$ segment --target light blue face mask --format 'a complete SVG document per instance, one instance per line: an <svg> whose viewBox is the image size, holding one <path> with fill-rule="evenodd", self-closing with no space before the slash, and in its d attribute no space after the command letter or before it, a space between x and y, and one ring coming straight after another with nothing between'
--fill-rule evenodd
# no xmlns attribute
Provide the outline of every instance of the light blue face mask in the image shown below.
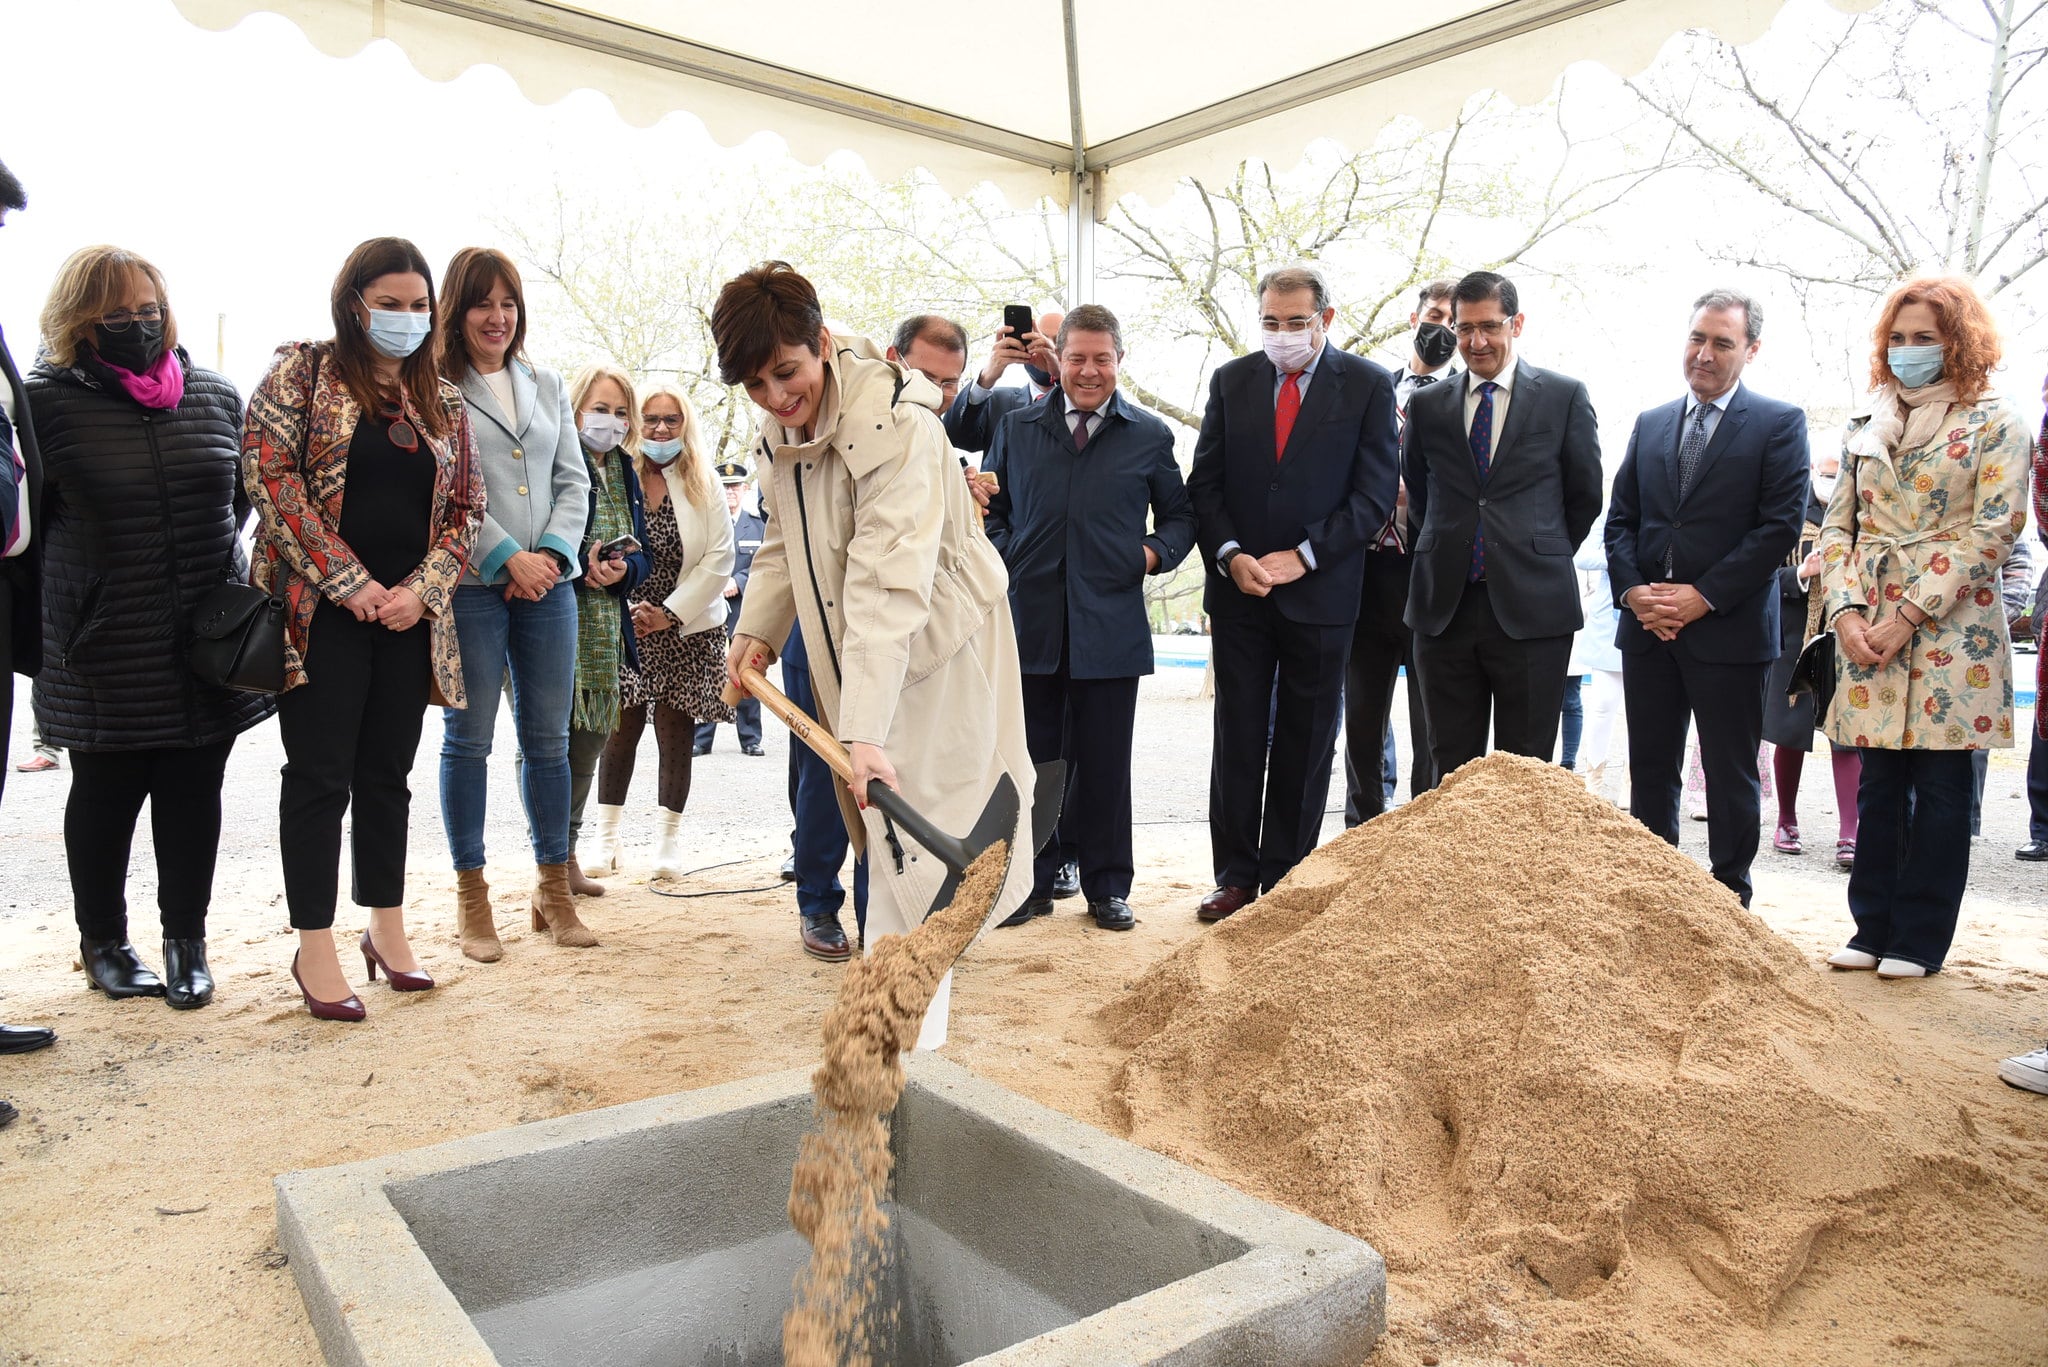
<svg viewBox="0 0 2048 1367"><path fill-rule="evenodd" d="M366 329L372 345L385 356L402 360L409 357L421 346L432 331L433 321L430 313L373 309L364 301L369 317Z"/></svg>
<svg viewBox="0 0 2048 1367"><path fill-rule="evenodd" d="M665 466L673 461L680 455L683 441L679 438L656 440L651 438L642 440L641 451L657 466Z"/></svg>
<svg viewBox="0 0 2048 1367"><path fill-rule="evenodd" d="M1892 346L1887 349L1887 365L1902 388L1917 389L1932 383L1941 377L1944 361L1942 344L1932 344L1919 346Z"/></svg>

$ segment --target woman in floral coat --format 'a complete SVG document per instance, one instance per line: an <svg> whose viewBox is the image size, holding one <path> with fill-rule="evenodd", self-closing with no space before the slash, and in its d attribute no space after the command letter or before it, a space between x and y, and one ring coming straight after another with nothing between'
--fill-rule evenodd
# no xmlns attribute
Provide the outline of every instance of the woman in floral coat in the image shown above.
<svg viewBox="0 0 2048 1367"><path fill-rule="evenodd" d="M2017 408L1990 390L1989 373L2001 358L1995 325L1973 285L1959 277L1911 279L1891 291L1875 328L1871 405L1846 427L1841 475L1822 532L1824 609L1838 638L1840 678L1825 729L1833 741L1861 749L1860 842L1847 894L1857 931L1828 961L1841 969L1876 969L1882 977L1918 977L1939 970L1952 939L1968 874L1972 777L1969 750L2013 745L2014 703L2007 626L1999 591L2000 570L2026 520L2025 493L2033 443Z"/></svg>

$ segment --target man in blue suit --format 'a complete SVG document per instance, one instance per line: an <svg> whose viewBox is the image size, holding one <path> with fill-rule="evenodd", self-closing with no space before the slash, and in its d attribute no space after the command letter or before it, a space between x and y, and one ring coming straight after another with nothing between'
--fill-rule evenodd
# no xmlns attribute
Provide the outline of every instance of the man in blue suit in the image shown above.
<svg viewBox="0 0 2048 1367"><path fill-rule="evenodd" d="M1053 348L1065 315L1050 311L1038 318L1037 331L1017 338L1007 325L998 328L992 354L979 375L954 397L942 419L949 440L956 449L975 454L989 450L997 427L1010 412L1039 402L1057 386L1058 363ZM997 387L1011 365L1024 367L1027 385Z"/></svg>
<svg viewBox="0 0 2048 1367"><path fill-rule="evenodd" d="M1316 846L1327 801L1351 637L1359 614L1367 548L1394 511L1399 478L1393 379L1383 367L1327 344L1335 308L1321 271L1305 265L1268 272L1257 288L1263 350L1218 367L1212 380L1189 481L1206 568L1204 606L1212 618L1215 698L1210 811L1215 888L1199 905L1200 920L1221 921L1276 884Z"/></svg>
<svg viewBox="0 0 2048 1367"><path fill-rule="evenodd" d="M1675 846L1679 841L1683 751L1689 722L1697 725L1706 789L1712 874L1748 905L1760 824L1759 754L1767 677L1780 648L1777 570L1799 541L1810 469L1805 414L1797 407L1755 394L1740 385L1742 371L1758 350L1763 319L1756 301L1734 290L1714 290L1696 300L1683 355L1688 395L1639 415L1613 488L1605 535L1610 577L1621 614L1615 643L1622 652L1634 816Z"/></svg>
<svg viewBox="0 0 2048 1367"><path fill-rule="evenodd" d="M1195 518L1164 421L1126 400L1116 387L1123 351L1119 324L1108 308L1085 304L1067 314L1055 338L1061 386L1045 401L1011 411L996 429L986 466L1000 479L984 525L1009 568L1029 746L1034 762L1066 758L1072 769L1057 839L1048 841L1035 860L1033 894L1003 926L1020 925L1049 911L1063 843L1074 846L1088 908L1101 929L1129 930L1135 922L1128 900L1132 879L1131 745L1139 678L1154 668L1143 580L1177 567L1195 541Z"/></svg>

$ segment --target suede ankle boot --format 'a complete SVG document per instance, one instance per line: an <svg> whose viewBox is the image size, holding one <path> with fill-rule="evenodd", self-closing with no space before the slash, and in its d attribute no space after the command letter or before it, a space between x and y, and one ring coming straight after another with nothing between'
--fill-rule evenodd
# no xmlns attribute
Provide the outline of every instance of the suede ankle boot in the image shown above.
<svg viewBox="0 0 2048 1367"><path fill-rule="evenodd" d="M458 940L463 956L478 962L496 962L502 957L503 947L496 931L488 887L482 868L457 870L458 888Z"/></svg>
<svg viewBox="0 0 2048 1367"><path fill-rule="evenodd" d="M537 865L532 905L534 930L549 932L555 944L564 947L593 947L599 944L597 937L578 917L568 883L567 868L565 864Z"/></svg>

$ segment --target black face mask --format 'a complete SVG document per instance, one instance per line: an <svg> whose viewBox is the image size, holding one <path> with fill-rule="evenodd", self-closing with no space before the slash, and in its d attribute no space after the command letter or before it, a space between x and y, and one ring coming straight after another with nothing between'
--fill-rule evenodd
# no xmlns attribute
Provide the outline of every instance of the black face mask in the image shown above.
<svg viewBox="0 0 2048 1367"><path fill-rule="evenodd" d="M1413 348L1416 355L1427 366L1433 369L1441 366L1450 360L1456 352L1456 336L1452 329L1444 324L1430 322L1420 324L1414 333Z"/></svg>
<svg viewBox="0 0 2048 1367"><path fill-rule="evenodd" d="M95 324L94 349L102 361L137 374L145 373L154 366L164 352L164 324L160 321L137 320L117 331L104 324Z"/></svg>
<svg viewBox="0 0 2048 1367"><path fill-rule="evenodd" d="M1048 389L1052 387L1055 378L1049 373L1036 367L1026 365L1025 369L1027 375L1034 385L1042 389Z"/></svg>

